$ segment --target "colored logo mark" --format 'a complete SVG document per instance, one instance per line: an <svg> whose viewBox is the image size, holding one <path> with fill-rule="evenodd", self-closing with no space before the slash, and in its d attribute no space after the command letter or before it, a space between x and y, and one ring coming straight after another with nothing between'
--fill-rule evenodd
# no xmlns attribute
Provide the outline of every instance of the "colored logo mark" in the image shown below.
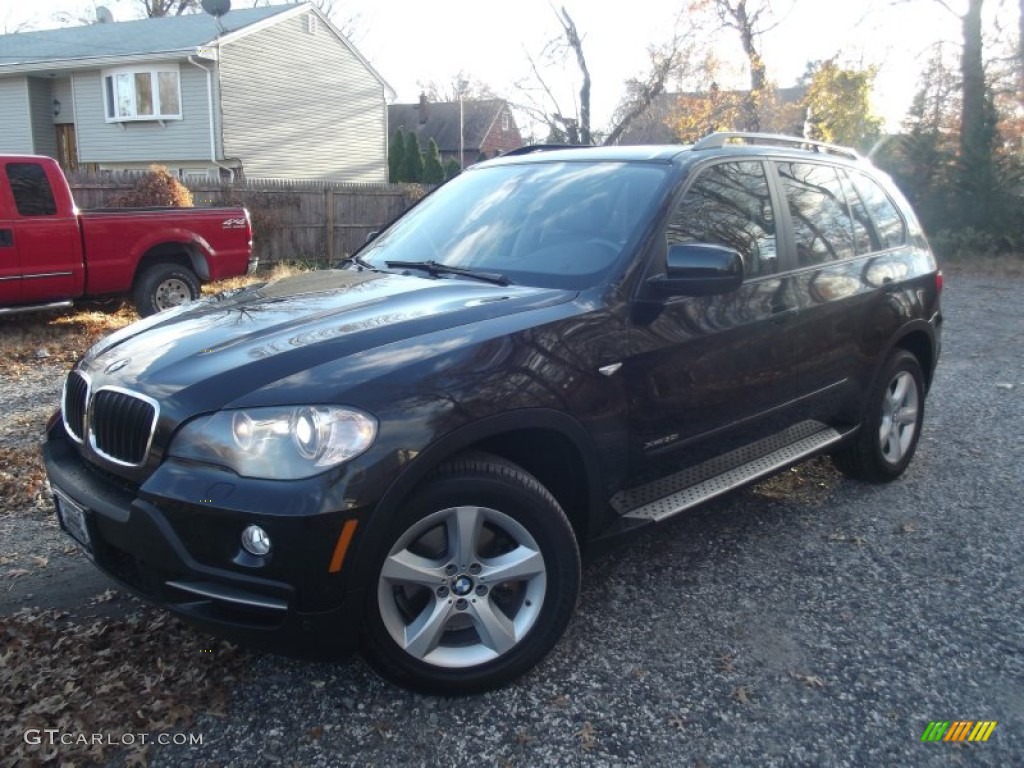
<svg viewBox="0 0 1024 768"><path fill-rule="evenodd" d="M926 742L947 741L956 742L971 741L982 742L988 740L997 724L997 721L932 721L928 725L921 737L921 741Z"/></svg>

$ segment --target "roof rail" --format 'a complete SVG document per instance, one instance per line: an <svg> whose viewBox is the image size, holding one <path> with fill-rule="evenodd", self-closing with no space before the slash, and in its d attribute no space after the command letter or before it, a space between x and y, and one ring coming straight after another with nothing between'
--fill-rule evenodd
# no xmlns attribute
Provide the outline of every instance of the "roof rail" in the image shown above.
<svg viewBox="0 0 1024 768"><path fill-rule="evenodd" d="M539 152L569 149L576 149L588 147L588 145L549 144L548 144L534 144L530 145L525 145L518 148L507 151L501 154L500 157L506 157L530 154Z"/></svg>
<svg viewBox="0 0 1024 768"><path fill-rule="evenodd" d="M800 137L776 134L741 132L715 132L697 141L691 148L695 150L718 149L729 143L739 143L792 146L812 149L818 152L836 154L852 159L861 159L861 155L854 149Z"/></svg>

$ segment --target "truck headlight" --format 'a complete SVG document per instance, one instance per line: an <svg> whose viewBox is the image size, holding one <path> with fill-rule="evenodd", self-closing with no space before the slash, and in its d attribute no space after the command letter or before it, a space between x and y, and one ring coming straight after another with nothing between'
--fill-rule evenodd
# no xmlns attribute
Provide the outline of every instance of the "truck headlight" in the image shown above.
<svg viewBox="0 0 1024 768"><path fill-rule="evenodd" d="M378 423L372 416L353 408L337 406L285 406L221 411L194 419L183 426L174 437L168 451L171 456L224 466L242 476L269 479L299 479L312 476L352 459L368 449L376 437Z"/></svg>

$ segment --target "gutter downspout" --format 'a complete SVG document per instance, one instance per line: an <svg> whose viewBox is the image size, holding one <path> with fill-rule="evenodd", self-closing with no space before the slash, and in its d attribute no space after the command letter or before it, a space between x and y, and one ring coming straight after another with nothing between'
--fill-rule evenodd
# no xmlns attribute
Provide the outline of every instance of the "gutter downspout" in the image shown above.
<svg viewBox="0 0 1024 768"><path fill-rule="evenodd" d="M216 135L212 80L212 70L196 61L192 55L189 55L187 60L191 64L206 72L209 120L210 156L211 162L219 168L228 171L229 175L229 180L233 182L235 178L235 170L218 161L216 150Z"/></svg>

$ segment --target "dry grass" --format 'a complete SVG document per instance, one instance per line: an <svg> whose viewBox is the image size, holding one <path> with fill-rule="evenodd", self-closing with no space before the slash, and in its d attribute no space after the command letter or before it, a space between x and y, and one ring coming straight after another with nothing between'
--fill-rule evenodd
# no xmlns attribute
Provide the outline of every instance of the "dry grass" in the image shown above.
<svg viewBox="0 0 1024 768"><path fill-rule="evenodd" d="M113 313L83 307L59 312L29 313L0 318L0 375L16 376L43 360L70 366L94 343L114 331L139 319L133 306L127 304ZM306 271L305 267L288 264L281 264L251 276L243 276L205 285L202 292L207 295L243 287L253 283L277 280Z"/></svg>
<svg viewBox="0 0 1024 768"><path fill-rule="evenodd" d="M261 271L254 275L231 278L203 286L203 295L212 295L224 291L237 289L259 282L271 282L308 271L309 267L300 264L290 263L275 263L266 271Z"/></svg>
<svg viewBox="0 0 1024 768"><path fill-rule="evenodd" d="M1024 278L1024 255L1016 254L1008 254L999 256L980 256L967 259L946 259L940 260L940 267L945 275L950 276L979 277L994 277L1018 279Z"/></svg>
<svg viewBox="0 0 1024 768"><path fill-rule="evenodd" d="M60 313L29 313L0 318L0 375L16 377L42 360L52 363L71 364L81 356L92 344L112 332L138 319L138 315L133 308L126 306L113 313L84 309L76 309Z"/></svg>

